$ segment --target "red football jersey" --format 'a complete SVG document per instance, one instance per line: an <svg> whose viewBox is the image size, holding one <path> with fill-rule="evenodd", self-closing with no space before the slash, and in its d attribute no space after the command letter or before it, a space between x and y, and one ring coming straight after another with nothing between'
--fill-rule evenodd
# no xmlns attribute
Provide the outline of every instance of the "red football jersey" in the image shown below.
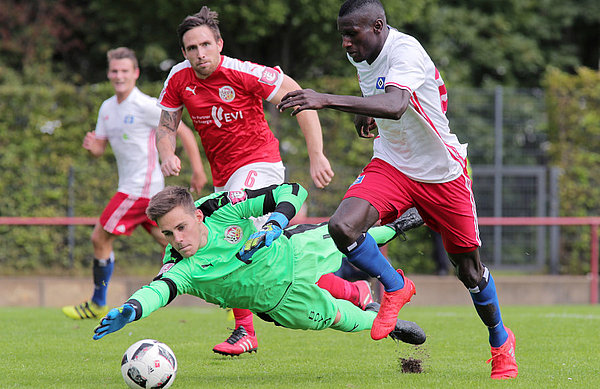
<svg viewBox="0 0 600 389"><path fill-rule="evenodd" d="M214 186L224 186L229 178L237 169L250 163L261 162L280 162L279 143L270 129L264 115L263 106L263 99L269 101L279 89L283 80L283 72L278 68L273 68L224 56L221 56L221 62L215 71L206 79L199 79L195 74L190 63L186 60L174 66L165 82L157 104L166 111L175 111L185 106L199 135L211 168Z"/></svg>

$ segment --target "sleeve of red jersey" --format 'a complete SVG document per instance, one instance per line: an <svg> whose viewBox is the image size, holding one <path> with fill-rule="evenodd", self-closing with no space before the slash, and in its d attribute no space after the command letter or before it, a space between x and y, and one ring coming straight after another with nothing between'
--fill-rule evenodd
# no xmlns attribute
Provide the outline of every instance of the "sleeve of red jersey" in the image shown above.
<svg viewBox="0 0 600 389"><path fill-rule="evenodd" d="M163 88L161 92L157 101L157 105L162 109L168 111L176 111L183 107L183 103L179 89L181 84L178 80L178 72L179 70L177 66L172 68L172 69L164 83Z"/></svg>
<svg viewBox="0 0 600 389"><path fill-rule="evenodd" d="M256 64L249 62L244 62L240 64L239 73L243 80L244 84L248 90L266 100L269 101L275 96L282 84L284 76L283 71L278 67L270 67Z"/></svg>

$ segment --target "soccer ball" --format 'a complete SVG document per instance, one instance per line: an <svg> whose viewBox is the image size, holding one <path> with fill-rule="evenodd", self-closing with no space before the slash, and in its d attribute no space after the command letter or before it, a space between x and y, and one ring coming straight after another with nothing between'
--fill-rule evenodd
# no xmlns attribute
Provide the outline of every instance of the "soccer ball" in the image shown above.
<svg viewBox="0 0 600 389"><path fill-rule="evenodd" d="M174 353L167 345L156 340L150 339L144 339L133 344L128 348L123 356L121 364L121 370L123 378L129 387L134 389L145 388L167 388L171 386L175 378L177 370L177 361Z"/></svg>

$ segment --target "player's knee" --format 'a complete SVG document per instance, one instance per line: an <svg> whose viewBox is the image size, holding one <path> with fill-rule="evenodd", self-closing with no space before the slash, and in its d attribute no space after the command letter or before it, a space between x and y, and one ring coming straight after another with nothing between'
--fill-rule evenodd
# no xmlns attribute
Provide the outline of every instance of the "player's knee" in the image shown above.
<svg viewBox="0 0 600 389"><path fill-rule="evenodd" d="M96 248L101 248L104 240L102 237L96 230L94 230L91 235L91 241L93 245Z"/></svg>
<svg viewBox="0 0 600 389"><path fill-rule="evenodd" d="M103 253L112 251L112 243L114 239L113 235L109 234L102 229L98 228L95 228L91 236L91 241L95 252L101 252Z"/></svg>
<svg viewBox="0 0 600 389"><path fill-rule="evenodd" d="M468 288L473 288L478 285L483 274L483 267L479 259L478 251L475 250L471 252L458 254L450 254L451 261L455 266L457 270L457 275L460 281Z"/></svg>
<svg viewBox="0 0 600 389"><path fill-rule="evenodd" d="M346 248L356 240L360 234L360 232L356 234L352 225L343 218L334 216L330 219L328 226L330 236L338 247L339 248L341 247Z"/></svg>
<svg viewBox="0 0 600 389"><path fill-rule="evenodd" d="M473 288L478 285L481 279L482 275L482 270L481 265L477 266L478 264L471 261L461 261L456 264L457 271L457 275L460 281L468 288Z"/></svg>
<svg viewBox="0 0 600 389"><path fill-rule="evenodd" d="M463 269L459 268L458 271L458 276L459 280L463 283L465 287L470 289L476 287L480 280L481 280L481 276L479 275L475 272L470 269Z"/></svg>

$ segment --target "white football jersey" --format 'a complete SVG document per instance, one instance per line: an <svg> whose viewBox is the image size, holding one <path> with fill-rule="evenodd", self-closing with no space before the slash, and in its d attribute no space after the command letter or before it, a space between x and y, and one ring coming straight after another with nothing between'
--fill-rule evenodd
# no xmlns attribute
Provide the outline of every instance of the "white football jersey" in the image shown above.
<svg viewBox="0 0 600 389"><path fill-rule="evenodd" d="M376 118L379 133L374 142L374 158L379 158L387 162L412 179L423 182L434 183L448 182L458 177L466 164L467 145L459 142L457 138L450 130L446 116L447 97L445 85L434 64L419 42L413 37L391 28L389 34L380 54L370 66L366 61L356 63L348 56L351 63L357 68L360 87L364 96L385 93L385 87L391 85L409 91L411 95L409 107L399 120Z"/></svg>
<svg viewBox="0 0 600 389"><path fill-rule="evenodd" d="M100 108L95 133L97 138L108 139L117 161L119 181L118 191L133 196L150 198L164 187L164 178L160 170L158 154L156 147L155 135L162 110L156 104L156 99L142 93L136 86L128 97L119 104L115 95L104 101Z"/></svg>

